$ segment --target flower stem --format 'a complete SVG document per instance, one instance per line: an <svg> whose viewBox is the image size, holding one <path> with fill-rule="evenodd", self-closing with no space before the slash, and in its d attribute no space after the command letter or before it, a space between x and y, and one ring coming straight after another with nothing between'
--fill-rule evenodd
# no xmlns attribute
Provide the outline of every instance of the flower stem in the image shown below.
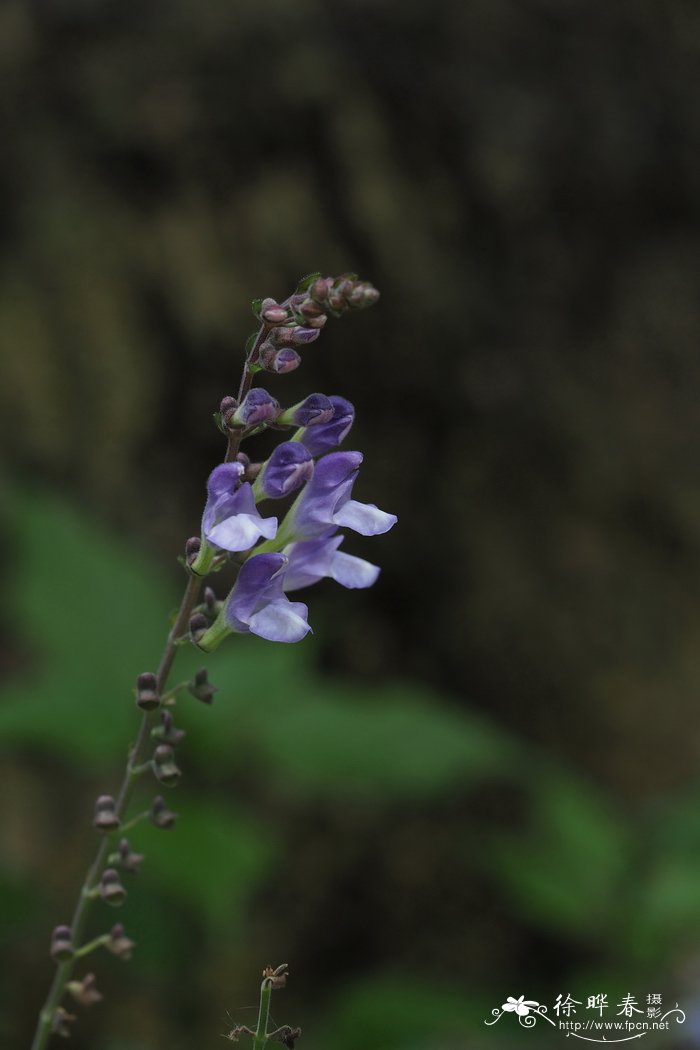
<svg viewBox="0 0 700 1050"><path fill-rule="evenodd" d="M258 1020L253 1045L253 1050L264 1050L267 1040L268 1023L269 1017L272 986L272 979L266 976L262 982L260 992L260 999Z"/></svg>
<svg viewBox="0 0 700 1050"><path fill-rule="evenodd" d="M190 574L183 596L178 613L163 651L157 673L157 689L160 694L164 691L177 650L177 641L187 628L192 611L197 602L202 580ZM50 1038L54 1015L64 993L66 983L71 975L75 961L75 957L58 964L47 998L39 1016L31 1050L44 1050ZM88 870L76 904L71 925L72 940L74 944L80 942L92 901L92 891L96 886L110 850L111 838L104 835L93 861ZM130 801L137 778L132 775L134 768L144 759L146 751L150 746L150 731L155 720L155 712L145 712L134 745L130 748L127 764L115 805L116 814L120 821Z"/></svg>

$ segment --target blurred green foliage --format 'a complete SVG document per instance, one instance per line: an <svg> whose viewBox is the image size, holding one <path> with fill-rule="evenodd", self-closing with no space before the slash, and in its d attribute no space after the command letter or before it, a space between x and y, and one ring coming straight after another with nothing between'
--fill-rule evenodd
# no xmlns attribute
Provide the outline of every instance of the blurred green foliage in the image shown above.
<svg viewBox="0 0 700 1050"><path fill-rule="evenodd" d="M253 985L263 949L259 940L268 895L295 860L295 844L284 834L290 806L310 810L319 803L386 811L448 803L450 797L495 783L518 791L528 830L483 824L476 839L473 826L452 843L449 859L456 871L483 870L516 917L598 958L590 973L572 966L567 982L602 976L616 988L615 959L628 967L623 984L672 961L700 935L700 894L695 876L700 858L700 839L694 798L674 800L634 826L598 791L516 742L470 710L450 710L438 697L402 684L357 688L314 671L313 645L275 646L241 637L207 661L220 691L211 709L181 694L176 719L189 733L181 749L185 783L168 797L181 816L175 831L166 834L141 824L130 837L147 858L142 874L128 881L130 897L120 917L139 944L134 961L126 969L109 958L90 961L111 988L106 1020L76 1039L110 1050L113 1025L128 1025L129 1009L146 981L170 1019L172 1046L189 1046L178 1026L215 1024L209 982ZM45 813L20 805L24 836L39 836L30 859L8 833L1 868L0 918L11 952L31 934L45 941L51 907L64 915L93 842L89 829L91 797L115 780L138 714L128 701L135 670L148 667L162 644L171 597L159 574L124 544L108 538L70 507L44 492L11 491L8 537L13 553L8 599L14 632L31 658L0 692L0 742L9 769L13 754L34 756L40 781L74 780L73 813L62 805L49 832ZM400 957L370 975L350 978L335 992L332 972L320 1002L308 986L298 1007L311 1015L312 1045L404 1050L458 1045L490 1011L489 998L511 993L488 969L466 987L460 969L436 983L403 973ZM276 935L273 922L263 935L264 951L286 949L289 932L283 915ZM51 856L75 820L78 824L69 865L54 864ZM193 672L202 657L187 647L179 653L173 682ZM190 973L191 994L174 1009L165 1007L170 989L183 981L183 968ZM37 964L29 1001L36 1001L50 967ZM421 867L424 842L415 841L403 861ZM295 888L313 909L314 878ZM374 880L373 864L362 864L355 878ZM95 931L111 919L98 904ZM358 937L372 945L370 919ZM137 810L156 789L145 784ZM383 865L380 839L374 865Z"/></svg>

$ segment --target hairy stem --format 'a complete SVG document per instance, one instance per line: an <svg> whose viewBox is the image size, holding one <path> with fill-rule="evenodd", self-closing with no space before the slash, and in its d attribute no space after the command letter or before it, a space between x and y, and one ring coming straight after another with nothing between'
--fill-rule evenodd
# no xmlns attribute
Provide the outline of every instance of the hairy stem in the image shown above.
<svg viewBox="0 0 700 1050"><path fill-rule="evenodd" d="M197 602L202 580L194 576L189 576L177 617L166 642L157 672L157 689L160 694L164 691L177 650L176 641L186 631L192 611ZM76 904L71 924L72 943L77 945L80 941L93 899L91 895L96 886L110 850L111 840L106 834L102 839L94 859L88 870ZM142 761L150 744L150 732L158 711L144 713L136 740L130 749L124 774L115 805L116 816L121 820L130 801L137 778L132 775L134 768ZM50 1037L53 1019L76 961L75 957L58 964L47 998L40 1014L31 1050L44 1050Z"/></svg>

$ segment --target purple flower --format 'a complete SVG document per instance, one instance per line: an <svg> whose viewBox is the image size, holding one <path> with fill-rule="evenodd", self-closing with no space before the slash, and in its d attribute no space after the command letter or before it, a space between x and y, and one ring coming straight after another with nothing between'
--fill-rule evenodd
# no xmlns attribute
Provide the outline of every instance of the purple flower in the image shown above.
<svg viewBox="0 0 700 1050"><path fill-rule="evenodd" d="M234 424L247 427L258 425L274 418L278 415L280 406L277 400L261 387L257 387L250 390L246 395L240 406L236 410L232 418Z"/></svg>
<svg viewBox="0 0 700 1050"><path fill-rule="evenodd" d="M322 394L316 393L308 396L302 401L283 411L276 421L280 424L301 427L316 426L330 422L334 416L335 408L329 398Z"/></svg>
<svg viewBox="0 0 700 1050"><path fill-rule="evenodd" d="M376 535L388 532L397 521L396 516L379 510L375 505L361 503L350 498L363 456L358 452L336 452L325 456L317 462L314 474L290 509L277 540L284 540L283 545L299 540L311 539L328 535L329 530L344 526L366 536Z"/></svg>
<svg viewBox="0 0 700 1050"><path fill-rule="evenodd" d="M261 536L269 540L275 536L277 529L277 518L262 518L256 507L253 493L249 483L239 483L245 468L240 462L223 463L214 469L207 482L208 496L202 520L202 535L211 546L231 552L244 551L252 547Z"/></svg>
<svg viewBox="0 0 700 1050"><path fill-rule="evenodd" d="M310 451L313 456L319 456L338 446L344 439L350 430L354 421L354 406L347 400L339 396L331 396L329 400L334 412L333 417L328 421L303 429L296 435L297 439Z"/></svg>
<svg viewBox="0 0 700 1050"><path fill-rule="evenodd" d="M257 499L270 498L282 498L295 490L311 478L314 471L314 461L309 451L301 444L288 440L278 445L264 465L253 487L253 493Z"/></svg>
<svg viewBox="0 0 700 1050"><path fill-rule="evenodd" d="M285 591L293 591L313 584L326 577L332 578L346 588L364 588L372 586L378 577L380 568L367 561L337 550L345 538L341 535L328 537L297 542L284 549L289 561L285 574L284 585Z"/></svg>
<svg viewBox="0 0 700 1050"><path fill-rule="evenodd" d="M280 553L269 553L250 557L242 566L235 584L224 606L223 615L228 629L240 633L252 633L268 640L289 643L301 640L310 630L307 620L308 608L302 603L289 601L283 592L284 574L288 559Z"/></svg>

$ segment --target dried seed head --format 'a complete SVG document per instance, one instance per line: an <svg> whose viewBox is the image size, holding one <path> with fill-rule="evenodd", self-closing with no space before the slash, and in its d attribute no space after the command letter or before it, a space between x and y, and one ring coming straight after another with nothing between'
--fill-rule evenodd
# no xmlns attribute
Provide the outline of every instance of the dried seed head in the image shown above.
<svg viewBox="0 0 700 1050"><path fill-rule="evenodd" d="M72 980L67 983L66 988L75 1000L81 1005L86 1007L94 1004L102 1000L103 996L97 989L95 974L89 973L84 976L82 980Z"/></svg>
<svg viewBox="0 0 700 1050"><path fill-rule="evenodd" d="M154 752L153 759L153 767L156 778L162 783L168 786L175 786L181 777L181 772L176 763L173 748L168 744L163 743L157 746Z"/></svg>
<svg viewBox="0 0 700 1050"><path fill-rule="evenodd" d="M110 832L119 828L120 822L116 812L116 804L114 798L108 795L102 795L97 798L95 805L95 812L93 822L94 827L103 832Z"/></svg>
<svg viewBox="0 0 700 1050"><path fill-rule="evenodd" d="M51 938L50 955L57 961L66 961L74 956L74 948L72 940L72 933L70 927L63 925L59 925L54 928Z"/></svg>
<svg viewBox="0 0 700 1050"><path fill-rule="evenodd" d="M160 698L158 694L156 674L150 672L141 673L137 678L136 687L136 702L139 707L144 710L152 710L159 706L160 702ZM186 548L186 556L188 556L187 546ZM188 543L192 543L191 539Z"/></svg>
<svg viewBox="0 0 700 1050"><path fill-rule="evenodd" d="M105 942L105 946L113 955L126 961L131 958L131 953L136 943L126 936L123 925L120 923L113 926Z"/></svg>
<svg viewBox="0 0 700 1050"><path fill-rule="evenodd" d="M100 896L103 901L113 906L118 906L122 904L126 898L127 894L121 883L118 871L115 869L106 869L102 874L99 889Z"/></svg>
<svg viewBox="0 0 700 1050"><path fill-rule="evenodd" d="M153 802L150 814L150 821L157 827L164 830L169 830L173 828L178 815L167 807L166 803L162 796L157 796Z"/></svg>

